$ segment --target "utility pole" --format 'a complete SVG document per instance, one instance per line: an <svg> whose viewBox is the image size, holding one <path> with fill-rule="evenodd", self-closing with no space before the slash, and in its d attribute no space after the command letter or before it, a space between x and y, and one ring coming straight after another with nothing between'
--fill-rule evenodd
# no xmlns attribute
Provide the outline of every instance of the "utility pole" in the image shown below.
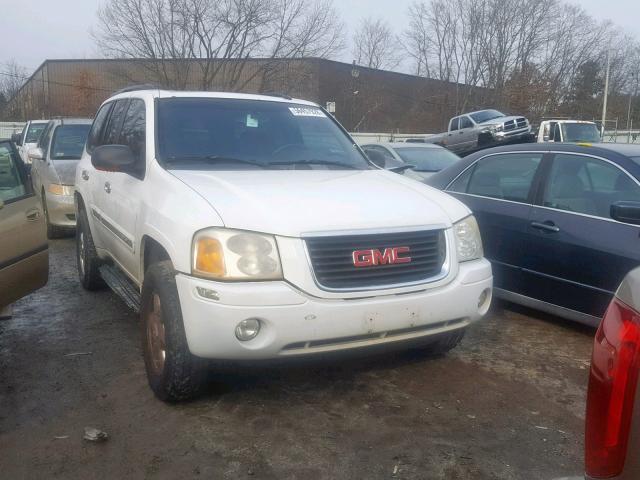
<svg viewBox="0 0 640 480"><path fill-rule="evenodd" d="M605 85L603 107L602 119L601 130L601 134L602 140L604 140L605 130L607 111L608 93L609 87L610 65L610 53L611 51L609 47L607 50L607 65L606 70Z"/></svg>
<svg viewBox="0 0 640 480"><path fill-rule="evenodd" d="M627 117L628 143L630 143L631 137L631 116L632 102L633 98L637 95L638 77L638 73L631 73L632 83L633 84L634 77L636 79L636 83L635 90L631 90L629 94L628 114Z"/></svg>

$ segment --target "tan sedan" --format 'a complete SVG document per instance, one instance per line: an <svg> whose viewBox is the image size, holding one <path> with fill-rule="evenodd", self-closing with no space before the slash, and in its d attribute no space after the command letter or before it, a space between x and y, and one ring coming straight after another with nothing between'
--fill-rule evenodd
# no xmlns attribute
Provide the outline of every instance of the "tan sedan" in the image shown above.
<svg viewBox="0 0 640 480"><path fill-rule="evenodd" d="M8 141L0 141L0 316L2 316L2 310L13 302L45 285L48 278L48 247L44 217L39 199L34 193L28 171L13 144Z"/></svg>

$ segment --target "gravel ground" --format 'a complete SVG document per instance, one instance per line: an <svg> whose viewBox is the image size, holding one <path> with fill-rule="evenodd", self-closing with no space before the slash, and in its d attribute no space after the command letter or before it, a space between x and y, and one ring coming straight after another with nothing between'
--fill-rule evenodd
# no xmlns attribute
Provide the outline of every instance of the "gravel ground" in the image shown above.
<svg viewBox="0 0 640 480"><path fill-rule="evenodd" d="M83 479L145 478L368 479L553 479L582 472L583 427L586 385L593 330L508 304L496 304L485 321L473 327L460 346L445 357L432 358L406 353L294 366L230 370L212 380L211 391L198 401L172 406L157 401L146 384L137 319L109 290L91 294L82 290L76 278L73 238L51 242L51 272L48 286L15 304L13 319L0 322L0 478L74 478ZM105 443L91 443L82 439L86 425L103 429L110 435Z"/></svg>

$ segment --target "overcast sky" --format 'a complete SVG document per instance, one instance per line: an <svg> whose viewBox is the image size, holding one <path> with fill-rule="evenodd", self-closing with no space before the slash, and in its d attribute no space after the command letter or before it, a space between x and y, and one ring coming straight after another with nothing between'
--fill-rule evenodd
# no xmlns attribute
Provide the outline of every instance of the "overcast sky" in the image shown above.
<svg viewBox="0 0 640 480"><path fill-rule="evenodd" d="M21 64L33 70L46 59L61 58L90 58L99 56L89 34L90 27L95 23L97 6L105 0L1 0L3 41L0 41L0 71L2 71L2 63L14 58ZM407 20L405 13L412 0L333 0L350 29L354 29L362 16L385 17L399 32L403 30ZM579 3L595 17L602 19L610 19L627 31L634 33L640 38L640 0L581 0L573 3ZM347 53L341 60L350 61L351 54Z"/></svg>

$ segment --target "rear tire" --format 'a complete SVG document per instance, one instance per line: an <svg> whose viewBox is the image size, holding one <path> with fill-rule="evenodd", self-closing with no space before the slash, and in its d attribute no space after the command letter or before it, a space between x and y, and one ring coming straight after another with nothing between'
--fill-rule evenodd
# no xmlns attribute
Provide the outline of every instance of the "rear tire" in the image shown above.
<svg viewBox="0 0 640 480"><path fill-rule="evenodd" d="M78 273L80 282L84 289L91 291L99 290L105 286L104 281L99 271L101 261L97 254L86 215L85 209L79 209L77 221L76 248L76 256Z"/></svg>
<svg viewBox="0 0 640 480"><path fill-rule="evenodd" d="M192 399L200 394L206 382L207 370L207 360L192 355L189 349L185 332L173 266L170 261L165 260L152 264L146 272L142 289L141 322L144 358L149 385L156 396L166 402L178 402Z"/></svg>

